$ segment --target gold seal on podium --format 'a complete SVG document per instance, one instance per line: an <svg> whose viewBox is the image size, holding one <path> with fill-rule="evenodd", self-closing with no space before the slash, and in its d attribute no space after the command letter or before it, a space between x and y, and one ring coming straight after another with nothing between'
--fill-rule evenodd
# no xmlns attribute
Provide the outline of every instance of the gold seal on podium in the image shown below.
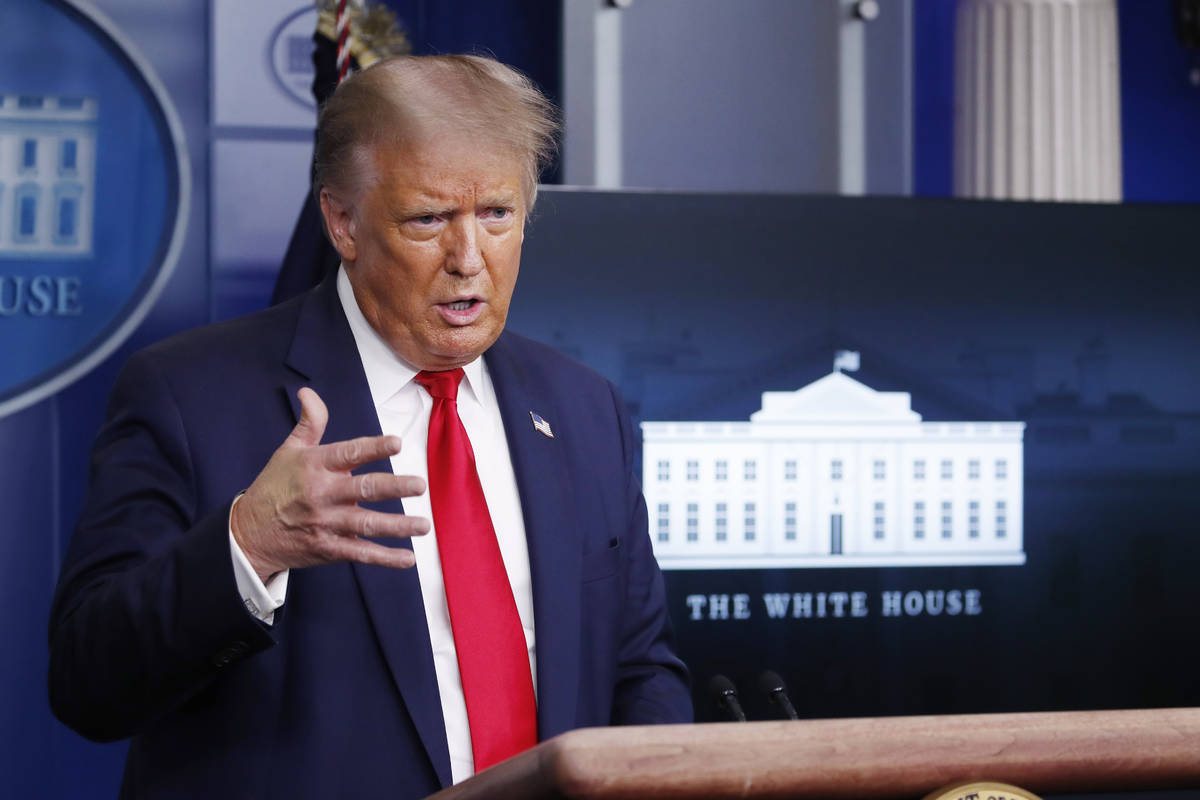
<svg viewBox="0 0 1200 800"><path fill-rule="evenodd" d="M991 781L977 781L966 783L956 783L930 793L922 800L1042 800L1039 796L1027 790L1008 784Z"/></svg>

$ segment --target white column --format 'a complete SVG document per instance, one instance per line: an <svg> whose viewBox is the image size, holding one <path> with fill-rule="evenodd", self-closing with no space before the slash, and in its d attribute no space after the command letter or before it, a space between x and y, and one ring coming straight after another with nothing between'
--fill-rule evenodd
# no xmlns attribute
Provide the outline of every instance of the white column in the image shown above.
<svg viewBox="0 0 1200 800"><path fill-rule="evenodd" d="M604 0L562 0L563 35L563 109L565 126L562 159L562 175L564 184L591 185L603 188L619 188L623 182L622 117L623 102L621 40L623 8L610 5Z"/></svg>
<svg viewBox="0 0 1200 800"><path fill-rule="evenodd" d="M1122 195L1119 75L1116 0L959 0L956 41L955 194L962 197L1077 201L1120 201Z"/></svg>
<svg viewBox="0 0 1200 800"><path fill-rule="evenodd" d="M858 0L839 0L838 97L839 127L839 193L846 195L861 195L865 193L866 181L866 107L865 28L866 20L856 17L853 10Z"/></svg>

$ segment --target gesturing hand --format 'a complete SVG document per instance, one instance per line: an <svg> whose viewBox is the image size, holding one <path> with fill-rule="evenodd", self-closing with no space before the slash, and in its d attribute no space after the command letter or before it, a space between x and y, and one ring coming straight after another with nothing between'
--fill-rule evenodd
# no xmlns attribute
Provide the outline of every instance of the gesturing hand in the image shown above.
<svg viewBox="0 0 1200 800"><path fill-rule="evenodd" d="M362 537L405 537L427 533L431 524L424 518L367 510L356 505L360 502L400 498L422 494L426 487L422 478L378 472L352 475L350 471L363 464L393 455L401 450L398 436L366 437L320 445L328 419L328 409L315 391L306 387L298 391L302 411L300 420L236 504L231 519L232 534L262 580L287 569L340 561L350 561L402 568L411 567L416 561L410 549L388 547L369 541Z"/></svg>

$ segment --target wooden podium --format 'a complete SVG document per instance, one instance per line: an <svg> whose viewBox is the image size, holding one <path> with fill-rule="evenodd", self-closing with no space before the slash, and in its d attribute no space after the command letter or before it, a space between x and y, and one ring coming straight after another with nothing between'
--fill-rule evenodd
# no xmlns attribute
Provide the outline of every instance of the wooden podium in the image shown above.
<svg viewBox="0 0 1200 800"><path fill-rule="evenodd" d="M571 731L432 796L430 800L464 800L468 798L602 798L606 800L652 798L918 798L952 784L986 780L1011 784L1038 794L1184 788L1200 788L1200 709L1182 709L969 715L600 728Z"/></svg>

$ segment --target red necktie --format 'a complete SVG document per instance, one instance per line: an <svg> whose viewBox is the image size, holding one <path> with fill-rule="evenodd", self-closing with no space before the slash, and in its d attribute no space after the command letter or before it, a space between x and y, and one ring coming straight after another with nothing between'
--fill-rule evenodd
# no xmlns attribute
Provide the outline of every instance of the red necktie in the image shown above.
<svg viewBox="0 0 1200 800"><path fill-rule="evenodd" d="M468 716L476 773L537 743L536 703L523 629L479 479L470 442L458 414L456 397L463 369L438 372L421 371L414 379L428 390L434 401L430 419L427 454L430 498L449 611Z"/></svg>

